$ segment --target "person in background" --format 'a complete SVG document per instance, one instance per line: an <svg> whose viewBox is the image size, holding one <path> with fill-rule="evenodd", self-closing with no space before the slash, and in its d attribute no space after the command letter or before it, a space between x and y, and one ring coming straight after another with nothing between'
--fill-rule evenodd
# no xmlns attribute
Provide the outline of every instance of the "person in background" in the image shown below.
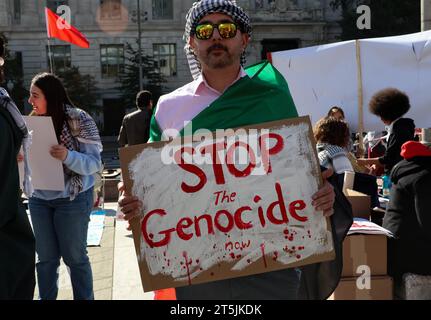
<svg viewBox="0 0 431 320"><path fill-rule="evenodd" d="M431 204L431 129L423 129L424 134L421 142L411 141L406 142L401 148L401 155L404 159L394 166L391 174L392 186L389 203L383 221L383 227L390 230L396 238L388 240L388 272L398 282L404 273L411 273L423 275L431 275L431 214L430 210Z"/></svg>
<svg viewBox="0 0 431 320"><path fill-rule="evenodd" d="M85 111L75 108L70 100L60 79L55 75L48 73L42 73L35 76L31 82L29 102L37 116L51 116L59 144L52 146L50 153L52 157L62 162L63 166L65 187L64 191L56 191L36 190L29 200L29 207L36 240L36 250L38 255L37 268L38 285L40 298L44 300L51 300L56 299L58 292L58 270L61 257L69 268L74 298L78 300L94 300L92 271L86 248L87 244L87 233L93 201L94 174L101 169L101 157L102 145L98 130L94 121Z"/></svg>
<svg viewBox="0 0 431 320"><path fill-rule="evenodd" d="M149 140L150 123L152 114L152 105L153 107L152 95L150 91L144 91L139 92L136 97L136 105L138 110L125 116L123 119L118 138L118 142L121 147L145 143Z"/></svg>
<svg viewBox="0 0 431 320"><path fill-rule="evenodd" d="M334 117L326 117L319 120L314 127L314 135L317 142L317 148L319 160L321 165L327 168L332 168L335 173L340 174L346 171L353 171L353 167L347 155L347 146L350 138L349 133L349 128L347 124L344 120L340 120Z"/></svg>
<svg viewBox="0 0 431 320"><path fill-rule="evenodd" d="M339 120L343 120L345 119L345 115L343 109L337 106L333 106L328 112L327 117L333 117Z"/></svg>
<svg viewBox="0 0 431 320"><path fill-rule="evenodd" d="M345 119L345 114L342 108L337 106L333 106L328 112L327 117L331 117L335 118L339 120L343 120L347 122ZM348 155L350 161L352 162L352 161L356 162L356 159L353 154L354 150L354 140L349 129L349 137L347 146L346 147L347 152L348 150L347 157Z"/></svg>
<svg viewBox="0 0 431 320"><path fill-rule="evenodd" d="M369 104L369 108L370 112L379 117L387 127L388 134L387 147L384 156L378 158L358 159L358 164L369 166L375 171L384 166L385 174L389 174L394 166L403 159L400 154L402 145L406 142L414 139L415 129L415 125L413 119L401 117L409 111L410 107L409 97L404 93L397 89L393 88L387 88L376 93L372 98Z"/></svg>
<svg viewBox="0 0 431 320"><path fill-rule="evenodd" d="M351 153L347 152L346 147L350 138L349 133L349 128L346 122L332 117L327 117L318 121L314 128L314 134L317 141L317 148L320 165L328 168L332 168L336 174L337 181L342 189L345 171L355 171L355 176L353 189L366 194L370 196L371 202L371 208L380 206L378 198L378 189L376 177L372 176L369 171L364 172L363 168L357 164L356 159Z"/></svg>
<svg viewBox="0 0 431 320"><path fill-rule="evenodd" d="M25 209L22 204L17 159L19 149L23 146L24 152L23 156L24 166L24 190L27 195L33 194L30 178L31 171L29 170L27 151L30 145L30 136L23 118L17 107L4 88L0 87L0 210L0 300L33 300L35 285L35 239ZM0 84L4 82L3 71L5 48L4 41L0 36Z"/></svg>

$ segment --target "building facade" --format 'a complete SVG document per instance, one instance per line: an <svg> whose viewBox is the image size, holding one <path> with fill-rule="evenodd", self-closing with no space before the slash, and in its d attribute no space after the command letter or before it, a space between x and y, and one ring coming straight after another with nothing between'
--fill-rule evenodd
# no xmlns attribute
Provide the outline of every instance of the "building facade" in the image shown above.
<svg viewBox="0 0 431 320"><path fill-rule="evenodd" d="M50 48L55 70L77 66L82 74L89 74L95 78L99 96L98 104L103 111L99 120L104 126L107 134L116 132L127 107L121 102L118 87L118 74L125 62L125 43L131 43L135 48L138 36L137 3L140 1L141 21L141 45L146 55L154 56L163 75L168 79L163 91L168 92L190 81L191 78L183 48L184 44L182 37L184 31L185 17L194 0L68 0L61 1L39 0L0 0L0 30L9 40L9 50L19 56L21 61L25 85L28 86L31 79L36 73L49 70L49 57L44 9L45 5L55 12L59 6L64 5L70 7L71 17L70 22L84 34L90 43L90 49L83 49L55 39L50 39ZM340 12L335 12L329 7L330 0L236 0L250 14L253 24L253 37L248 50L247 57L248 64L255 63L266 57L267 52L298 48L336 41L340 31L337 21L340 17Z"/></svg>

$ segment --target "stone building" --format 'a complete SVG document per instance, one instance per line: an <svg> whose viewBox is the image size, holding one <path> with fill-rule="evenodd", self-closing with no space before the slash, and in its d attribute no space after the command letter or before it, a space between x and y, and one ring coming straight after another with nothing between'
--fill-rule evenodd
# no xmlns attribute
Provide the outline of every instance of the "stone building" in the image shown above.
<svg viewBox="0 0 431 320"><path fill-rule="evenodd" d="M100 122L104 122L105 134L113 134L117 132L126 108L119 98L117 74L124 63L124 43L135 44L138 36L137 13L137 0L69 0L61 1L39 0L0 0L0 30L9 40L9 49L17 55L22 63L22 67L26 88L34 74L49 70L48 52L44 6L50 7L55 13L59 5L68 5L71 13L71 24L77 28L86 36L90 43L90 49L83 49L55 39L49 39L55 68L65 68L77 65L81 73L94 76L100 91L98 104L102 110ZM340 13L332 10L329 5L330 0L240 0L236 1L250 14L254 26L253 37L248 52L248 63L252 64L266 57L267 52L303 47L336 41L340 31L336 22L340 17ZM182 38L186 14L194 0L140 0L141 16L142 47L146 54L154 56L159 63L160 70L168 80L163 91L169 91L189 82L191 78L183 48L184 44Z"/></svg>

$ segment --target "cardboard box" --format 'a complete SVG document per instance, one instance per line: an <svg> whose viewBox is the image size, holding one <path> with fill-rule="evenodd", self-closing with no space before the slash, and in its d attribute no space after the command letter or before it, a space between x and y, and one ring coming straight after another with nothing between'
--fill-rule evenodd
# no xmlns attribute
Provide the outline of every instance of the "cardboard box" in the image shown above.
<svg viewBox="0 0 431 320"><path fill-rule="evenodd" d="M369 220L370 218L371 205L371 201L370 196L350 189L346 189L345 194L352 206L353 217L363 218Z"/></svg>
<svg viewBox="0 0 431 320"><path fill-rule="evenodd" d="M368 284L361 277L355 278L342 278L338 286L334 292L328 300L393 300L393 281L391 277L387 276L379 276L377 277L371 277Z"/></svg>
<svg viewBox="0 0 431 320"><path fill-rule="evenodd" d="M354 234L346 237L343 243L343 264L342 277L356 277L363 273L360 269L358 274L358 268L362 266L368 266L372 276L383 276L387 274L387 237L384 235L358 234Z"/></svg>

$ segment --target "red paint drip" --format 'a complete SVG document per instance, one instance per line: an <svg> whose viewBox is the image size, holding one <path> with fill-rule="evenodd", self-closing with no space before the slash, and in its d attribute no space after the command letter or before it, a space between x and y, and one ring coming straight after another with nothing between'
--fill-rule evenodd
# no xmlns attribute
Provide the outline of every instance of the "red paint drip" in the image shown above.
<svg viewBox="0 0 431 320"><path fill-rule="evenodd" d="M185 265L187 269L188 281L190 286L192 284L191 279L190 273L189 266L192 262L191 260L189 261L188 259L187 252L184 251L183 254L183 256L185 260Z"/></svg>
<svg viewBox="0 0 431 320"><path fill-rule="evenodd" d="M263 259L265 268L267 268L267 263L265 255L265 245L263 244L261 244L261 248L262 254Z"/></svg>
<svg viewBox="0 0 431 320"><path fill-rule="evenodd" d="M274 255L273 260L276 261L277 261L278 257L278 252L274 252Z"/></svg>
<svg viewBox="0 0 431 320"><path fill-rule="evenodd" d="M230 253L231 258L234 259L236 258L234 253Z"/></svg>

